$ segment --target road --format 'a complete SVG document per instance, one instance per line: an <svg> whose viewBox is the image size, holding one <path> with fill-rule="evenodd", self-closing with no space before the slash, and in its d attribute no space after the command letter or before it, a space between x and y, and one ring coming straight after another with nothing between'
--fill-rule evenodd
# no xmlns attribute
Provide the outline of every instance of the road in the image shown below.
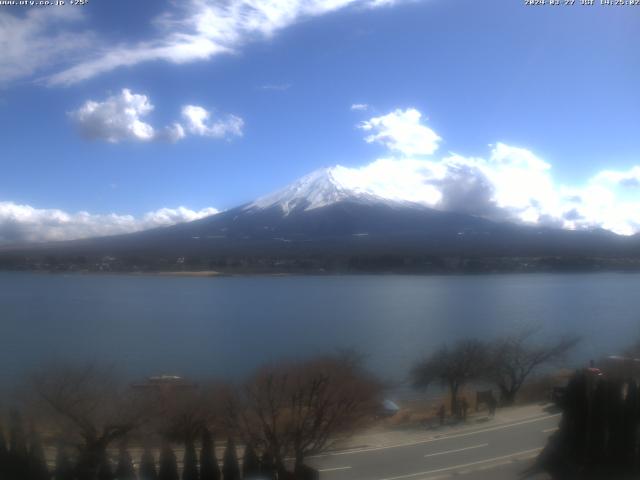
<svg viewBox="0 0 640 480"><path fill-rule="evenodd" d="M437 437L386 446L356 449L332 453L309 459L309 463L320 471L320 480L434 480L463 475L470 480L518 478L518 473L527 467L545 444L549 435L556 429L560 418L559 414L547 414L536 417L492 426L490 422L481 427L475 426Z"/></svg>

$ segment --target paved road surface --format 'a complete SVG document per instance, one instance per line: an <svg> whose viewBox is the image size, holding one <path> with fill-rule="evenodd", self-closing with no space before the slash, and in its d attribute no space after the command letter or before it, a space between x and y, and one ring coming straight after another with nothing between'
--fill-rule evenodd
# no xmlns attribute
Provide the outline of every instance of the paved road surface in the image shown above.
<svg viewBox="0 0 640 480"><path fill-rule="evenodd" d="M309 463L320 470L322 480L433 480L462 475L469 480L504 479L518 478L520 472L526 469L544 445L549 435L556 429L560 416L556 414L545 414L540 416L502 424L493 425L489 422L483 426L464 429L438 437L387 446L363 448L333 453L309 459Z"/></svg>

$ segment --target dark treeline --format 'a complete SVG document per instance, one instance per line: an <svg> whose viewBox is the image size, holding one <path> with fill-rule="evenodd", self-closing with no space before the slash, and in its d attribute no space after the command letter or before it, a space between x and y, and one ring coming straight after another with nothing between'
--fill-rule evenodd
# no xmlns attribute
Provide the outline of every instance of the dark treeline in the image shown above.
<svg viewBox="0 0 640 480"><path fill-rule="evenodd" d="M154 255L112 255L42 254L23 255L10 252L0 252L0 270L62 272L145 272L216 271L229 274L282 273L300 274L311 273L378 273L383 272L406 273L433 273L437 274L460 273L558 272L607 271L640 271L640 257L599 257L575 255L555 256L500 256L460 255L452 256L385 253L294 255L239 255L215 256L180 254L174 256Z"/></svg>
<svg viewBox="0 0 640 480"><path fill-rule="evenodd" d="M182 445L184 454L180 465L170 443L164 442L157 460L151 450L145 449L135 467L132 457L124 445L120 447L117 455L109 455L107 451L102 452L97 464L91 468L82 456L72 456L62 444L58 444L54 463L49 466L46 461L42 444L35 430L26 438L21 418L17 413L13 412L11 418L8 445L3 434L0 430L0 479L5 480L219 480L241 480L314 479L318 476L311 468L304 468L295 476L287 472L279 472L269 454L265 452L260 459L251 443L245 447L242 461L239 460L234 442L229 438L224 451L222 465L218 462L211 434L207 428L203 430L200 444L200 454L198 457L194 441L188 441Z"/></svg>
<svg viewBox="0 0 640 480"><path fill-rule="evenodd" d="M555 479L567 480L588 479L608 479L615 480L640 478L640 399L637 381L632 379L623 380L619 375L603 374L593 368L575 373L569 382L561 404L563 411L559 429L550 439L547 445L538 458L538 466L544 469Z"/></svg>

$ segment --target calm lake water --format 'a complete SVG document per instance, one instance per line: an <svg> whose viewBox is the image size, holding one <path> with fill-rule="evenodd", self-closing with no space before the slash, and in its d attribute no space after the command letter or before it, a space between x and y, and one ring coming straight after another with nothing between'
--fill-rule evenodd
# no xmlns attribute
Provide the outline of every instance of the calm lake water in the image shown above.
<svg viewBox="0 0 640 480"><path fill-rule="evenodd" d="M133 378L170 372L197 378L209 375L239 378L261 363L285 357L302 357L343 347L353 347L368 356L368 366L389 379L402 380L415 360L447 342L466 336L488 338L530 324L541 325L544 338L577 331L584 339L571 361L580 362L604 353L614 353L640 336L640 274L547 274L462 276L329 276L192 278L112 275L60 275L21 273L0 273L0 378L4 386L12 384L43 363L55 360L92 360L113 362Z"/></svg>

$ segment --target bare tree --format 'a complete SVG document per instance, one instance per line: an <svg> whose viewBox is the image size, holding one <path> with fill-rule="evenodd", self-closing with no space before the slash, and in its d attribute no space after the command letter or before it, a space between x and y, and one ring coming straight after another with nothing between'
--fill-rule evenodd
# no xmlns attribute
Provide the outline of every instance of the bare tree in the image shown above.
<svg viewBox="0 0 640 480"><path fill-rule="evenodd" d="M538 332L538 328L529 328L517 334L500 338L491 344L490 349L489 361L487 365L486 378L496 384L501 394L501 402L505 405L510 405L514 403L516 395L527 379L535 370L544 364L562 360L570 349L574 347L579 340L577 337L566 337L541 345L533 344L532 337Z"/></svg>
<svg viewBox="0 0 640 480"><path fill-rule="evenodd" d="M146 420L150 414L149 406L139 401L130 389L118 383L111 369L94 365L75 366L54 365L33 376L32 386L34 394L32 406L48 426L58 432L61 437L76 444L78 448L79 457L77 474L79 479L90 478L96 471L107 447L113 442L124 437Z"/></svg>
<svg viewBox="0 0 640 480"><path fill-rule="evenodd" d="M444 346L425 359L417 363L412 370L413 383L416 388L426 388L433 383L437 383L449 389L451 413L458 414L458 392L465 384L482 376L487 364L487 347L485 343L475 340L461 340L451 348Z"/></svg>
<svg viewBox="0 0 640 480"><path fill-rule="evenodd" d="M339 436L349 434L358 423L371 413L379 394L379 385L350 355L335 355L303 362L284 363L260 370L247 384L239 396L239 408L235 413L235 417L246 440L261 447L273 457L278 470L284 471L284 458L290 455L295 459L294 470L300 470L306 456L324 451L337 441Z"/></svg>
<svg viewBox="0 0 640 480"><path fill-rule="evenodd" d="M230 387L223 383L213 382L188 389L178 388L147 392L146 396L151 399L156 407L157 413L152 425L150 425L151 429L160 434L166 439L174 441L187 442L193 442L200 437L206 428L216 431L225 431L228 423L226 419L228 400L231 396Z"/></svg>

